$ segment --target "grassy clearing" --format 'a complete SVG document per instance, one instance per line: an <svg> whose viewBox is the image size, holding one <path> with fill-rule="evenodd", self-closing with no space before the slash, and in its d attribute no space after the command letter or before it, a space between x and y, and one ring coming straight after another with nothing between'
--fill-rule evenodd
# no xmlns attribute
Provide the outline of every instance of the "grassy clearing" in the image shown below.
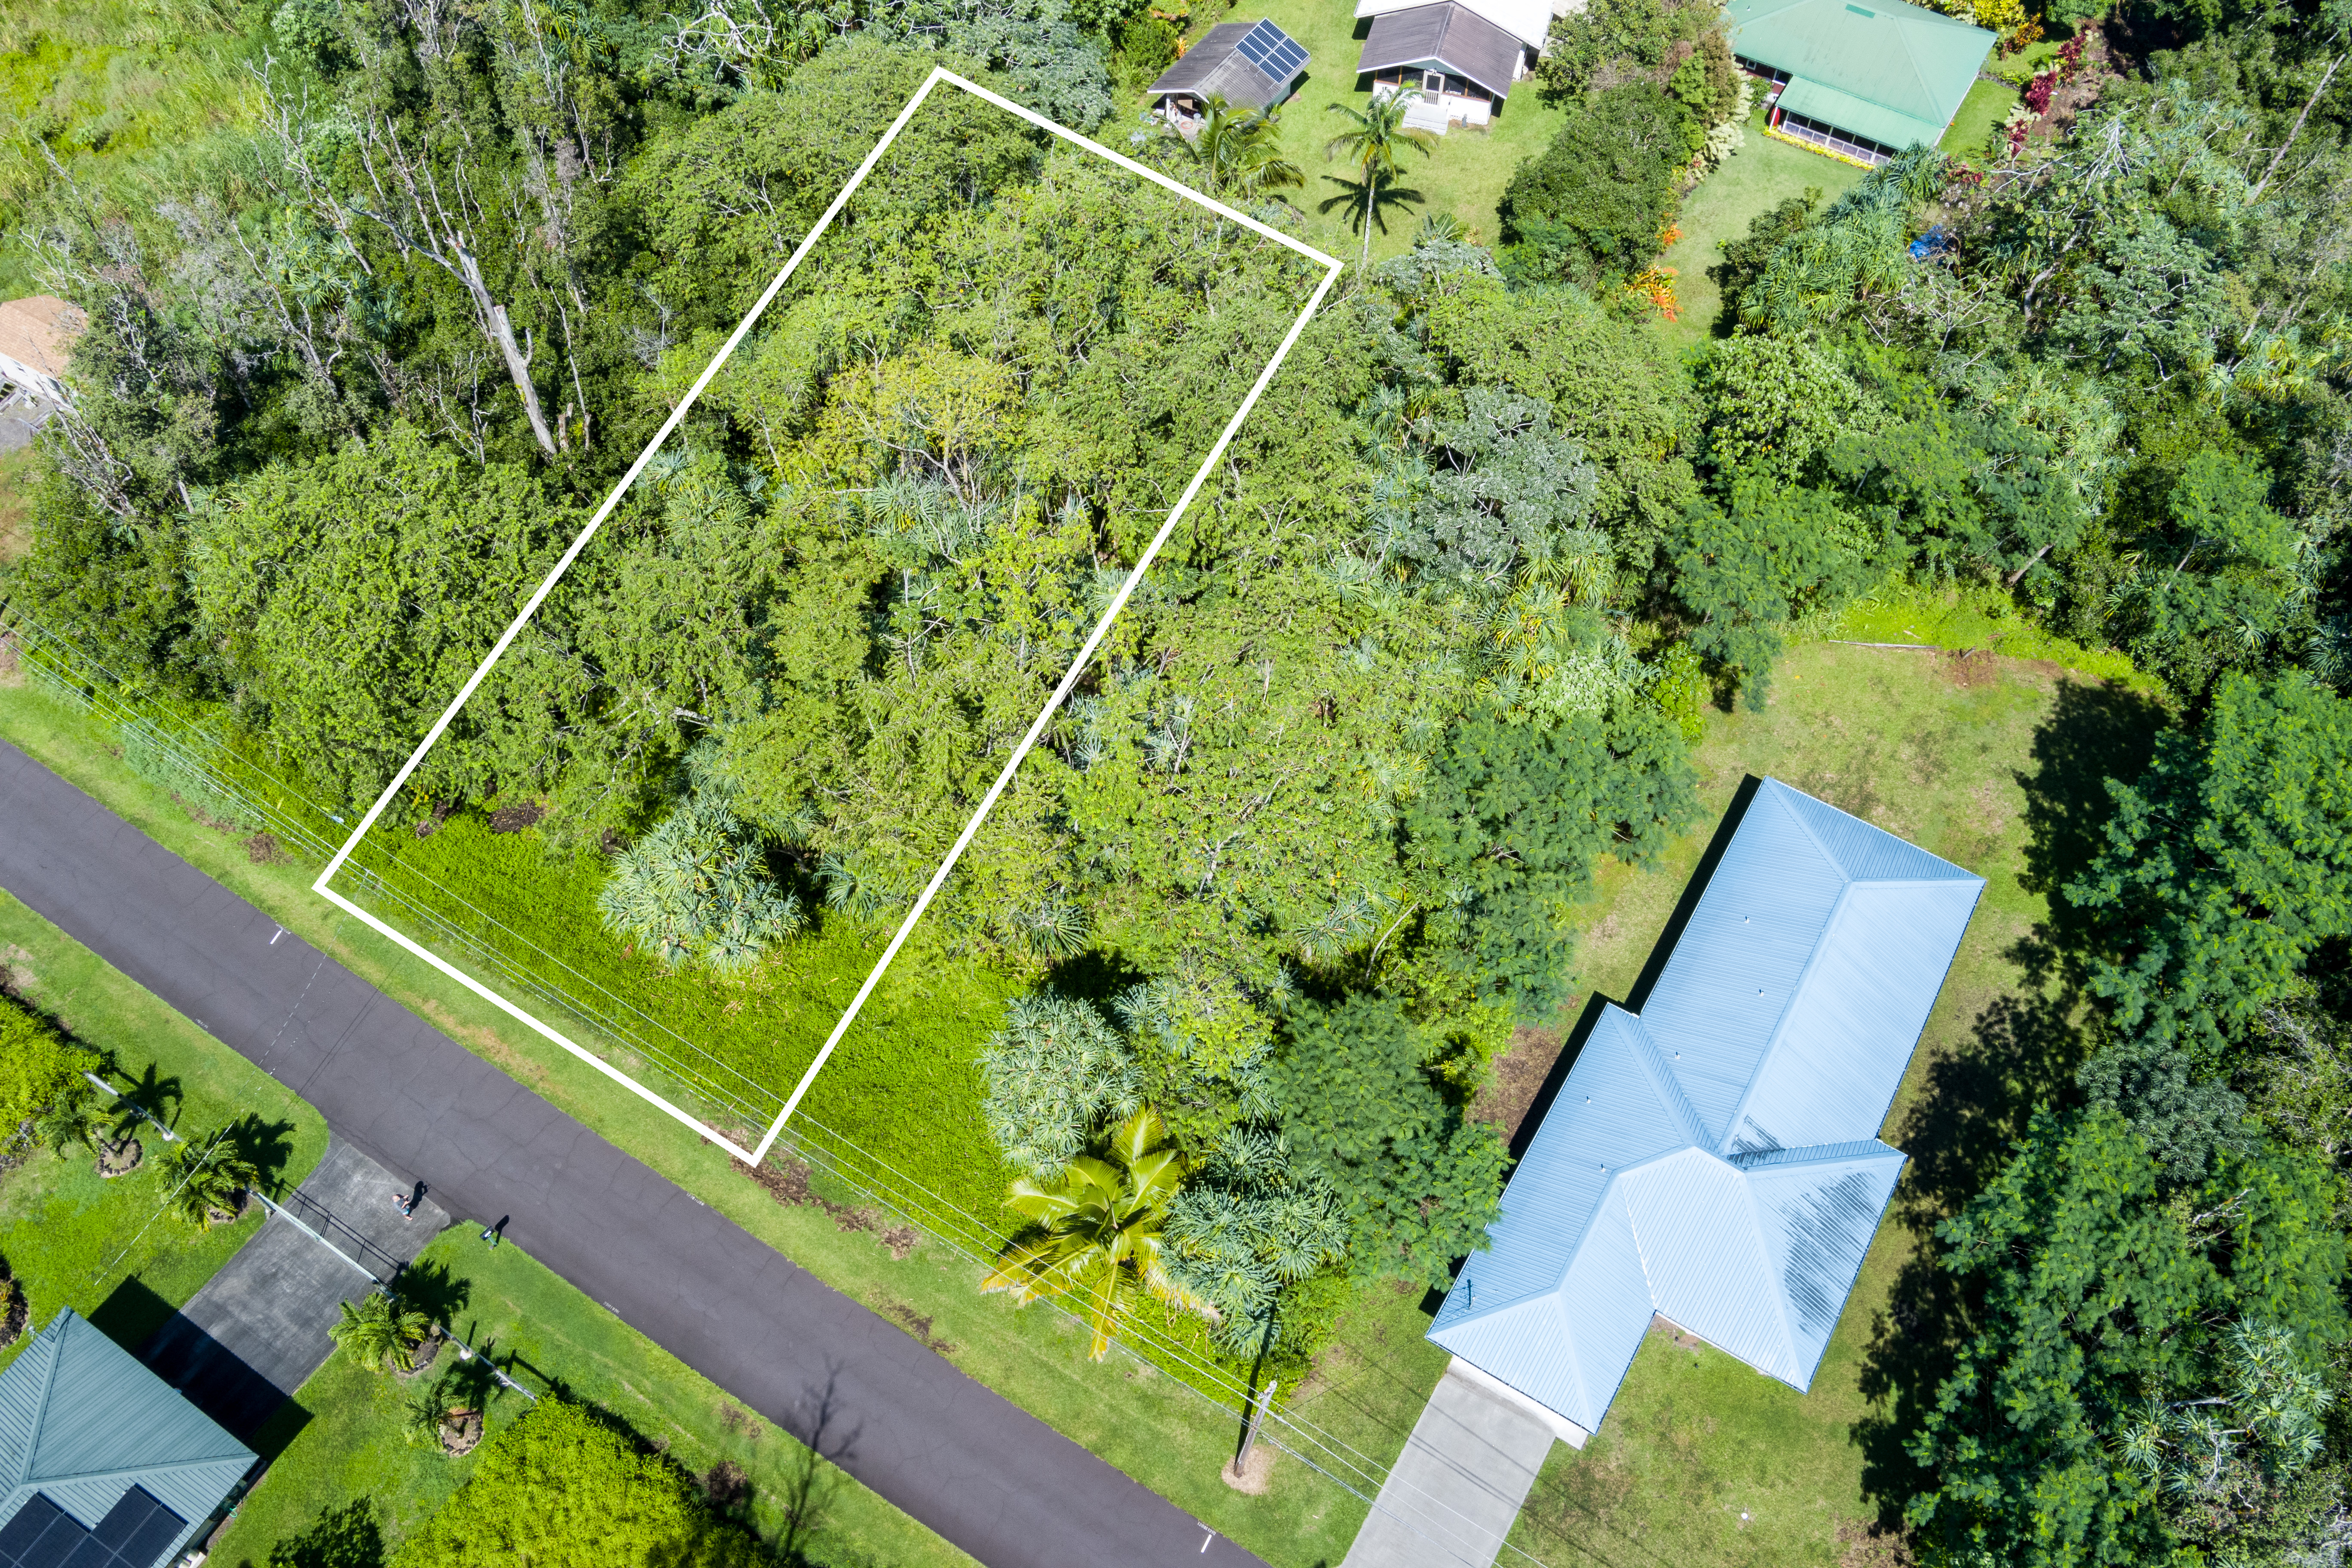
<svg viewBox="0 0 2352 1568"><path fill-rule="evenodd" d="M240 836L205 828L159 788L131 774L114 753L109 731L23 680L0 686L0 737L28 751L134 825L416 1014L845 1293L856 1298L966 1371L1217 1531L1276 1564L1338 1563L1364 1514L1366 1506L1297 1463L1281 1459L1264 1497L1240 1495L1216 1479L1240 1433L1239 1401L1221 1406L1153 1367L1118 1352L1104 1364L1087 1362L1083 1331L1045 1309L1015 1310L1003 1298L978 1295L982 1265L929 1237L898 1258L849 1193L835 1205L782 1202L717 1149L308 891L315 867L251 858ZM1375 1348L1363 1353L1381 1366L1334 1380L1355 1405L1355 1446L1385 1460L1398 1449L1436 1373L1397 1373ZM1400 1306L1368 1293L1369 1308L1349 1321L1383 1321Z"/></svg>
<svg viewBox="0 0 2352 1568"><path fill-rule="evenodd" d="M1272 19L1310 53L1308 70L1278 114L1285 155L1307 175L1307 188L1285 194L1305 213L1299 237L1347 260L1360 255L1362 240L1343 206L1319 211L1322 202L1340 192L1333 178L1349 174L1345 165L1326 160L1324 148L1348 122L1331 108L1339 104L1360 110L1370 101L1368 78L1360 90L1355 68L1370 22L1354 19L1351 6L1334 0L1269 0L1268 4L1234 10L1234 20ZM1375 260L1407 250L1422 214L1451 214L1468 226L1478 243L1493 245L1501 237L1497 208L1509 177L1519 163L1546 146L1565 118L1562 109L1541 102L1532 80L1520 82L1487 129L1456 126L1439 139L1430 157L1407 152L1405 185L1420 194L1418 200L1383 207L1382 223L1374 225L1371 249ZM1196 38L1223 16L1222 6L1198 10L1191 36Z"/></svg>
<svg viewBox="0 0 2352 1568"><path fill-rule="evenodd" d="M745 1136L757 1140L880 956L887 932L829 915L814 932L781 945L744 981L720 981L693 971L670 972L604 931L594 904L607 868L600 858L554 858L533 829L496 834L479 813L466 812L422 840L406 829L377 829L357 861L486 942L504 958L615 1021L607 1056L625 1070L652 1077L644 1056L621 1041L640 1040L740 1112ZM983 1227L996 1223L1012 1171L1002 1163L978 1112L983 1089L975 1058L1019 986L983 966L928 950L919 931L873 995L804 1102L809 1118L852 1139L870 1155ZM389 922L456 961L460 955L394 907L381 910ZM349 878L341 890L366 896Z"/></svg>
<svg viewBox="0 0 2352 1568"><path fill-rule="evenodd" d="M73 1307L126 1346L135 1346L217 1271L261 1223L258 1211L234 1224L201 1233L158 1210L167 1194L148 1168L104 1182L87 1152L58 1157L41 1151L0 1177L0 1257L25 1288L32 1325L45 1324L61 1307ZM4 891L0 891L0 964L7 985L88 1048L111 1056L137 1079L152 1062L155 1085L176 1091L151 1098L175 1128L208 1131L248 1110L269 1131L257 1162L279 1188L299 1184L326 1152L324 1121L307 1105ZM142 1140L152 1161L163 1145L152 1130ZM14 1359L28 1339L0 1352L0 1366Z"/></svg>
<svg viewBox="0 0 2352 1568"><path fill-rule="evenodd" d="M1914 1158L1810 1392L1801 1395L1711 1349L1648 1339L1601 1431L1582 1452L1556 1447L1513 1540L1547 1563L1654 1559L1706 1564L1818 1563L1834 1559L1873 1524L1891 1521L1912 1486L1899 1438L1917 1401L1931 1396L1952 1328L1922 1244L1935 1223L1982 1184L2036 1101L2062 1089L2076 1060L2080 999L2046 960L2051 889L2088 857L2105 799L2101 779L2142 766L2161 710L2131 683L2075 677L2052 660L1916 653L1809 643L1788 654L1765 713L1713 714L1697 758L1708 815L1702 829L1675 845L1657 875L1610 865L1585 921L1580 959L1589 986L1622 1002L1633 988L1744 774L1774 775L1980 873L1989 883L1884 1131ZM1558 1036L1527 1037L1505 1077L1536 1080L1559 1052Z"/></svg>
<svg viewBox="0 0 2352 1568"><path fill-rule="evenodd" d="M2011 108L2021 100L2019 89L2006 82L1979 79L1971 87L1938 145L1944 153L1977 161L1987 158L1993 132L2003 122Z"/></svg>
<svg viewBox="0 0 2352 1568"><path fill-rule="evenodd" d="M445 1232L421 1254L415 1273L449 1282L448 1316L462 1334L531 1387L561 1386L572 1398L604 1407L698 1477L726 1461L740 1467L753 1489L743 1517L769 1541L796 1552L810 1565L888 1563L908 1568L945 1568L971 1560L646 1340L515 1247L484 1248L462 1227ZM404 1401L455 1365L455 1356L443 1355L411 1385L362 1369L339 1352L305 1384L295 1403L309 1412L261 1483L240 1505L214 1556L233 1568L264 1563L273 1543L304 1531L327 1513L367 1498L389 1548L426 1519L471 1472L473 1456L455 1459L407 1441L403 1435ZM500 1390L486 1405L492 1431L522 1413L521 1397Z"/></svg>
<svg viewBox="0 0 2352 1568"><path fill-rule="evenodd" d="M79 180L107 182L155 163L186 157L212 135L248 117L255 99L254 84L244 67L258 51L240 32L239 8L226 0L13 0L0 10L0 231L14 236L36 195L49 179L42 144ZM0 247L0 299L29 293L37 283L29 256L14 245Z"/></svg>
<svg viewBox="0 0 2352 1568"><path fill-rule="evenodd" d="M1721 308L1721 290L1707 271L1720 261L1720 242L1744 237L1753 218L1811 186L1832 197L1862 178L1862 170L1764 135L1766 113L1759 106L1747 122L1745 143L1685 198L1676 219L1683 237L1664 253L1660 265L1676 270L1675 285L1681 309L1678 320L1661 329L1692 344L1709 336Z"/></svg>

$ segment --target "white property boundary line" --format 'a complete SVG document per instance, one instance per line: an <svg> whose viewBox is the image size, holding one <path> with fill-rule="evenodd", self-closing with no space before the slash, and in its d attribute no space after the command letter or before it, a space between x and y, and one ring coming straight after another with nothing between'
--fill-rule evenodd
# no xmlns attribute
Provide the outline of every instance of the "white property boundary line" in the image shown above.
<svg viewBox="0 0 2352 1568"><path fill-rule="evenodd" d="M1339 277L1344 263L942 68L935 68L640 454L312 884L315 892L671 1117L752 1166L762 1160L1023 763L1078 680L1108 630ZM749 1151L339 893L328 885L588 543L930 93L942 80L1297 253L1326 268L1325 276L1108 605L1050 699L1004 766L757 1147Z"/></svg>

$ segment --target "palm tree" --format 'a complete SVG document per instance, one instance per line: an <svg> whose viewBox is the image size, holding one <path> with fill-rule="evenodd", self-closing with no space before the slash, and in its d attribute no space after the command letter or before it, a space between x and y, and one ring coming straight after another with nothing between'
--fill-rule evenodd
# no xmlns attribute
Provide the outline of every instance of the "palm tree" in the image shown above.
<svg viewBox="0 0 2352 1568"><path fill-rule="evenodd" d="M1180 1188L1186 1169L1181 1153L1163 1146L1164 1130L1156 1113L1147 1105L1111 1131L1105 1158L1083 1155L1072 1161L1058 1188L1048 1189L1025 1177L1012 1184L1010 1205L1035 1223L1036 1233L1008 1247L982 1287L984 1293L1009 1291L1021 1305L1045 1297L1079 1296L1094 1334L1089 1354L1097 1362L1105 1357L1129 1289L1137 1283L1160 1300L1198 1310L1203 1303L1171 1279L1163 1262L1161 1237L1167 1205Z"/></svg>
<svg viewBox="0 0 2352 1568"><path fill-rule="evenodd" d="M1236 111L1222 95L1209 95L1200 125L1191 139L1178 138L1202 174L1204 186L1212 195L1259 196L1278 189L1304 186L1306 177L1297 165L1281 157L1275 112L1255 110Z"/></svg>
<svg viewBox="0 0 2352 1568"><path fill-rule="evenodd" d="M1391 183L1402 172L1399 152L1409 145L1426 156L1433 153L1434 139L1426 131L1405 127L1403 121L1409 103L1421 98L1418 89L1405 89L1371 101L1361 111L1342 103L1328 106L1351 121L1350 128L1329 141L1325 148L1328 159L1344 151L1362 176L1357 195L1362 208L1363 239L1361 265L1368 267L1370 236L1384 183Z"/></svg>
<svg viewBox="0 0 2352 1568"><path fill-rule="evenodd" d="M406 1304L388 1290L380 1289L364 1299L357 1307L347 1301L341 1303L341 1320L328 1330L335 1342L372 1373L388 1367L399 1372L414 1370L415 1348L424 1341L432 1325L428 1315Z"/></svg>
<svg viewBox="0 0 2352 1568"><path fill-rule="evenodd" d="M207 1139L188 1138L171 1144L160 1165L161 1174L170 1192L166 1202L184 1220L205 1228L236 1218L247 1192L259 1183L259 1171L245 1154L235 1127L225 1127Z"/></svg>

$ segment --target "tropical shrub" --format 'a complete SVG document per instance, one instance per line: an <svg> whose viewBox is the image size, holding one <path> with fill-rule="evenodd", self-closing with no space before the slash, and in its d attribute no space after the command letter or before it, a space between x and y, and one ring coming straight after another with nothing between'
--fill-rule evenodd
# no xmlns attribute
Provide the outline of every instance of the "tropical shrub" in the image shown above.
<svg viewBox="0 0 2352 1568"><path fill-rule="evenodd" d="M1170 1203L1163 1232L1171 1275L1186 1291L1207 1303L1217 1314L1216 1339L1238 1355L1260 1355L1284 1336L1286 1327L1280 1309L1289 1289L1344 1258L1350 1232L1337 1193L1328 1182L1297 1169L1280 1135L1260 1128L1234 1128L1226 1132L1187 1185Z"/></svg>
<svg viewBox="0 0 2352 1568"><path fill-rule="evenodd" d="M1123 1120L1141 1108L1141 1079L1129 1046L1088 1002L1046 991L1018 998L1008 1010L1005 1025L982 1047L980 1058L988 1089L982 1109L992 1137L1009 1162L1043 1184L1057 1181L1069 1161L1084 1151L1108 1119Z"/></svg>
<svg viewBox="0 0 2352 1568"><path fill-rule="evenodd" d="M756 1542L742 1528L715 1515L695 1480L594 1411L549 1394L484 1443L467 1483L397 1550L393 1568L509 1568L517 1563L597 1563L602 1568L743 1568L759 1560Z"/></svg>
<svg viewBox="0 0 2352 1568"><path fill-rule="evenodd" d="M233 1220L242 1208L247 1194L260 1180L259 1169L245 1153L246 1127L239 1121L208 1135L185 1135L167 1144L155 1175L165 1184L167 1205L184 1221L204 1229Z"/></svg>
<svg viewBox="0 0 2352 1568"><path fill-rule="evenodd" d="M1570 280L1587 287L1605 278L1624 279L1645 268L1663 249L1662 237L1674 210L1676 172L1694 152L1687 112L1660 88L1641 80L1611 88L1570 106L1566 121L1545 151L1518 167L1507 187L1503 206L1507 268L1520 278Z"/></svg>
<svg viewBox="0 0 2352 1568"><path fill-rule="evenodd" d="M89 1089L80 1075L98 1067L100 1058L68 1043L47 1022L7 994L0 994L0 1145L14 1139L25 1124L62 1103L80 1104Z"/></svg>
<svg viewBox="0 0 2352 1568"><path fill-rule="evenodd" d="M634 942L671 968L694 963L723 974L740 973L755 964L765 947L797 931L806 921L796 895L778 889L766 872L764 849L759 835L721 805L698 797L680 806L650 833L616 857L614 869L597 901L605 928Z"/></svg>
<svg viewBox="0 0 2352 1568"><path fill-rule="evenodd" d="M1329 1185L1349 1231L1349 1267L1362 1278L1396 1278L1437 1287L1449 1282L1453 1260L1486 1247L1486 1227L1498 1215L1506 1149L1491 1125L1468 1121L1433 1072L1433 1037L1409 1021L1398 1003L1356 995L1330 1006L1302 1003L1286 1021L1286 1041L1272 1063L1273 1089L1291 1160L1297 1173Z"/></svg>
<svg viewBox="0 0 2352 1568"><path fill-rule="evenodd" d="M380 1288L357 1304L340 1302L340 1318L328 1331L336 1343L369 1372L389 1370L404 1373L414 1369L415 1352L434 1326L428 1314L412 1305L394 1290Z"/></svg>
<svg viewBox="0 0 2352 1568"><path fill-rule="evenodd" d="M1008 1292L1018 1304L1069 1296L1093 1330L1089 1355L1098 1362L1106 1356L1130 1295L1139 1287L1161 1301L1190 1308L1205 1306L1171 1271L1162 1236L1169 1205L1183 1181L1186 1166L1181 1152L1167 1145L1159 1117L1146 1106L1112 1129L1101 1157L1083 1155L1069 1162L1062 1183L1051 1189L1024 1177L1013 1184L1007 1204L1030 1222L1031 1229L1008 1246L981 1286L983 1293Z"/></svg>

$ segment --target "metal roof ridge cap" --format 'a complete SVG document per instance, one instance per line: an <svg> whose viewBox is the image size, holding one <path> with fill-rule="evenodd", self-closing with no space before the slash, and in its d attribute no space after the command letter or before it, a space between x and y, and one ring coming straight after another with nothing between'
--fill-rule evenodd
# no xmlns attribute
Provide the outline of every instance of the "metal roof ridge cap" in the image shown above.
<svg viewBox="0 0 2352 1568"><path fill-rule="evenodd" d="M1675 1121L1688 1146L1704 1150L1706 1146L1706 1128L1658 1046L1641 1022L1639 1015L1627 1015L1636 1027L1634 1055L1671 1118Z"/></svg>
<svg viewBox="0 0 2352 1568"><path fill-rule="evenodd" d="M1802 1169L1806 1166L1875 1159L1873 1150L1909 1162L1907 1153L1876 1137L1864 1140L1849 1140L1843 1142L1796 1146L1741 1154L1718 1156L1744 1175L1754 1171Z"/></svg>
<svg viewBox="0 0 2352 1568"><path fill-rule="evenodd" d="M1774 1024L1748 1080L1727 1120L1722 1145L1713 1152L1720 1158L1727 1158L1729 1145L1759 1084L1765 1077L1784 1039L1796 1001L1804 995L1808 983L1822 959L1828 933L1843 913L1856 885L1852 877L1846 877L1833 856L1829 862L1837 867L1844 882Z"/></svg>
<svg viewBox="0 0 2352 1568"><path fill-rule="evenodd" d="M36 1342L36 1351L46 1341L49 1347L47 1362L42 1373L42 1391L26 1432L16 1482L18 1487L34 1484L34 1468L63 1355L67 1334L72 1323L82 1321L70 1308L63 1308Z"/></svg>
<svg viewBox="0 0 2352 1568"><path fill-rule="evenodd" d="M243 1468L249 1468L255 1455L240 1447L240 1451L205 1457L118 1467L106 1470L89 1471L41 1478L40 1488L124 1481L127 1487L145 1476L174 1475L224 1466L243 1460Z"/></svg>
<svg viewBox="0 0 2352 1568"><path fill-rule="evenodd" d="M1784 1271L1773 1266L1780 1261L1767 1244L1767 1236L1753 1185L1746 1172L1731 1166L1740 1186L1759 1253L1764 1258L1769 1280L1769 1296L1773 1304L1776 1319L1780 1323L1789 1367L1794 1371L1798 1357L1797 1341L1790 1315Z"/></svg>

